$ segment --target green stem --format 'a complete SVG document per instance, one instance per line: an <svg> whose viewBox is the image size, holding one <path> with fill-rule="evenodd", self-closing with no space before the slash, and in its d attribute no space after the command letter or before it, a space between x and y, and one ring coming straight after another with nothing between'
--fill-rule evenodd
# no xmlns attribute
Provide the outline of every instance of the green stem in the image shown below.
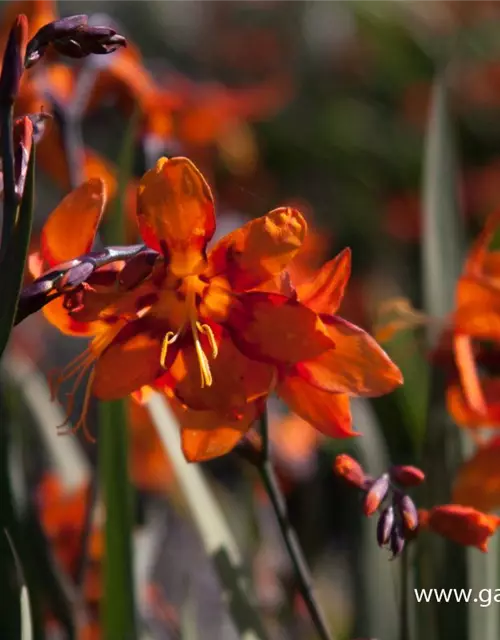
<svg viewBox="0 0 500 640"><path fill-rule="evenodd" d="M1 256L5 255L6 249L8 245L17 216L18 202L15 190L14 148L13 137L13 107L3 107L0 112L2 169L3 173L3 198L4 202L3 213L1 245Z"/></svg>
<svg viewBox="0 0 500 640"><path fill-rule="evenodd" d="M400 565L401 567L401 589L400 612L400 640L410 640L409 608L409 556L408 549L406 546L402 552Z"/></svg>
<svg viewBox="0 0 500 640"><path fill-rule="evenodd" d="M258 468L264 487L272 505L286 548L294 569L298 587L318 636L322 640L332 640L333 636L328 629L324 615L314 594L314 587L311 574L296 534L289 520L285 501L269 457L269 443L267 410L265 410L260 420L262 440L262 460Z"/></svg>

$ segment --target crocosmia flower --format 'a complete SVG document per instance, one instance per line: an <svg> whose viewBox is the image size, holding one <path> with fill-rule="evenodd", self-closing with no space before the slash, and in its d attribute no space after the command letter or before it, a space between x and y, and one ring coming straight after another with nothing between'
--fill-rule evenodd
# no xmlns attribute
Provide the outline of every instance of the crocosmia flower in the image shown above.
<svg viewBox="0 0 500 640"><path fill-rule="evenodd" d="M294 287L286 276L286 267L299 251L308 229L301 212L289 207L278 208L238 229L207 249L216 227L213 195L201 172L186 158L160 158L155 167L145 174L139 184L137 218L139 230L153 260L145 268L139 256L115 271L111 283L98 291L91 284L79 289L77 302L72 291L59 304L67 316L52 314L53 323L68 327L68 318L88 327L88 333L95 336L85 356L67 368L61 379L73 375L79 383L83 370L91 369L86 396L109 400L124 397L147 387L154 387L167 395L182 427L183 450L188 460L203 460L230 452L259 415L264 398L275 389L291 406L296 413L328 435L351 436L348 395L376 395L389 392L403 381L399 370L380 347L365 332L334 315L347 281L349 257L346 253L325 266L314 280ZM66 242L56 226L48 220L43 238L45 247ZM92 242L96 216L90 213L90 221L75 228L81 242L84 229Z"/></svg>

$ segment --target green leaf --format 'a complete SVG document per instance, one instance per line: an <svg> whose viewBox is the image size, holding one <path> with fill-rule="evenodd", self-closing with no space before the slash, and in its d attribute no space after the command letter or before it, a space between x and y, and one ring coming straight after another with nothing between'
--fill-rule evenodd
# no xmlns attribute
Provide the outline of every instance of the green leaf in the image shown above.
<svg viewBox="0 0 500 640"><path fill-rule="evenodd" d="M463 220L458 203L457 163L454 138L444 77L438 77L434 83L425 147L422 196L423 202L423 243L422 268L424 303L426 312L433 317L444 318L453 308L456 283L462 269L464 238Z"/></svg>
<svg viewBox="0 0 500 640"><path fill-rule="evenodd" d="M132 549L132 492L128 472L128 429L124 402L119 400L99 403L99 462L101 486L106 513L105 528L104 583L104 593L102 603L102 621L105 638L131 640L136 638L136 625Z"/></svg>
<svg viewBox="0 0 500 640"><path fill-rule="evenodd" d="M0 306L0 356L2 355L8 342L14 321L23 280L26 258L31 235L34 199L35 155L34 146L30 157L24 193L16 223L5 251L4 257L0 265L3 276L0 280L0 295L2 302Z"/></svg>
<svg viewBox="0 0 500 640"><path fill-rule="evenodd" d="M457 160L448 103L447 91L444 77L438 77L434 83L426 140L423 182L423 233L422 276L425 310L431 317L445 320L453 309L456 284L461 272L463 252L463 220L458 202ZM447 382L443 372L433 366L429 379L426 437L424 442L422 467L427 475L422 497L426 507L449 502L451 498L451 486L458 467L463 459L463 442L458 427L452 423L444 402ZM466 550L450 543L439 536L423 536L418 540L420 588L467 588ZM467 605L462 602L450 602L445 609L433 602L426 606L430 615L419 618L421 639L432 640L444 637L465 638L467 626ZM438 327L428 331L429 347L435 346L441 332Z"/></svg>
<svg viewBox="0 0 500 640"><path fill-rule="evenodd" d="M187 463L181 449L179 434L179 427L165 399L157 393L153 393L146 404L165 450L171 462L177 480L196 527L199 533L206 552L212 561L219 576L221 586L228 604L232 619L240 637L246 640L265 640L267 636L255 606L250 583L243 566L243 561L237 545L210 487L205 478L200 465Z"/></svg>
<svg viewBox="0 0 500 640"><path fill-rule="evenodd" d="M21 640L32 640L33 636L33 625L31 617L31 609L28 591L20 559L10 535L7 529L4 529L4 531L11 549L15 564L18 582L20 586L20 603L21 625Z"/></svg>

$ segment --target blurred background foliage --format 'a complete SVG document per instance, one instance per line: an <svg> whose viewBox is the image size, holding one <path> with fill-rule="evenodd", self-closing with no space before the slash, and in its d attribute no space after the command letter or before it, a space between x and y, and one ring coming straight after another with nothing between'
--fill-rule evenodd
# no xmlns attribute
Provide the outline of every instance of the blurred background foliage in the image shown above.
<svg viewBox="0 0 500 640"><path fill-rule="evenodd" d="M422 189L427 123L436 74L446 77L446 116L452 123L459 164L451 179L459 195L451 223L470 239L500 202L500 2L273 1L167 2L144 0L58 2L60 15L106 13L139 52L168 104L182 102L182 107L157 107L168 123L151 124L142 112L132 135L134 177L138 177L163 152L187 155L198 164L215 189L221 233L278 205L292 203L305 212L313 230L300 267L309 273L346 246L353 248L353 273L341 311L342 316L372 331L380 303L395 296L406 296L418 310L426 304L423 282L424 204L434 197ZM405 374L406 388L371 403L355 403L355 424L365 437L355 441L324 441L277 403L270 406L273 454L287 498L290 514L312 568L336 638L373 637L388 640L398 637L399 571L376 546L372 526L360 517L359 497L331 473L335 454L346 451L362 459L370 473L382 472L389 462L424 463L430 419L427 400L429 352L423 331L398 334L386 347ZM55 332L39 315L26 320L13 334L2 402L2 421L13 428L1 430L1 474L14 465L17 484L1 499L3 524L11 533L23 563L31 596L36 638L76 637L121 639L103 635L97 612L102 593L102 515L98 514L87 560L87 585L69 584L60 569L72 572L79 561L79 528L93 471L101 446L49 433L51 421L64 421L44 396L44 373L69 361L81 346ZM134 491L134 538L140 637L230 640L239 635L221 600L220 577L208 561L171 467L145 412L136 405L129 407L130 473ZM233 454L203 465L249 567L263 619L272 638L314 638L294 589L289 564L281 546L272 513L248 468ZM134 91L119 93L111 84L84 119L84 144L115 165L120 164L124 134L137 107ZM57 149L42 143L38 159L33 248L46 217L69 187L69 181L58 168ZM16 586L2 579L0 638L19 638L19 622L6 615L16 607ZM452 630L432 638L467 638L467 625L461 612ZM104 426L105 418L95 410L90 421L94 435ZM435 274L447 296L454 285L442 271ZM122 210L125 220L135 205L125 189ZM453 471L446 470L445 486L438 498L448 499ZM2 562L13 565L7 542L2 540ZM87 635L75 636L74 626L83 615ZM436 218L433 234L448 228L445 218ZM45 85L41 92L51 111L51 94ZM432 258L445 264L450 260L447 252ZM437 447L451 447L445 437ZM430 170L440 176L439 162ZM2 491L13 483L2 479ZM473 639L499 636L469 635Z"/></svg>

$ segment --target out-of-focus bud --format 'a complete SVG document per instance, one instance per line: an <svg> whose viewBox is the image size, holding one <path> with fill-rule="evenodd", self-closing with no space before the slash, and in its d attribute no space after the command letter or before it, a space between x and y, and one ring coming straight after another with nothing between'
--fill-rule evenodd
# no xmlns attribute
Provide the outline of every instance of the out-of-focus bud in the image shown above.
<svg viewBox="0 0 500 640"><path fill-rule="evenodd" d="M4 54L0 79L0 105L9 107L12 106L17 96L24 67L24 59L26 50L28 33L28 23L26 15L18 15L11 29Z"/></svg>
<svg viewBox="0 0 500 640"><path fill-rule="evenodd" d="M364 488L366 477L361 465L353 458L346 454L341 454L336 456L333 467L335 474L343 479L350 484L360 489Z"/></svg>
<svg viewBox="0 0 500 640"><path fill-rule="evenodd" d="M403 532L399 525L395 524L391 530L390 541L390 547L392 554L392 560L401 554L404 548L405 544L405 540Z"/></svg>
<svg viewBox="0 0 500 640"><path fill-rule="evenodd" d="M421 512L420 523L421 527L425 527L461 545L476 547L486 553L489 539L496 531L500 524L500 517L481 512L471 507L454 504L435 506L427 512Z"/></svg>
<svg viewBox="0 0 500 640"><path fill-rule="evenodd" d="M389 472L392 480L396 483L406 487L416 486L422 483L425 479L425 475L423 471L415 466L405 465L398 465L392 467Z"/></svg>
<svg viewBox="0 0 500 640"><path fill-rule="evenodd" d="M390 484L389 481L389 475L385 473L374 481L366 495L363 504L363 510L366 516L371 516L376 512L384 500L388 493Z"/></svg>
<svg viewBox="0 0 500 640"><path fill-rule="evenodd" d="M390 540L392 529L394 525L395 519L394 509L391 504L382 511L377 524L377 540L380 547L382 547L388 544Z"/></svg>
<svg viewBox="0 0 500 640"><path fill-rule="evenodd" d="M25 63L27 68L33 66L45 53L49 45L61 54L73 58L82 58L92 54L107 54L113 52L119 47L127 45L124 37L117 34L112 28L88 25L88 17L84 15L76 15L52 22L42 27L28 44Z"/></svg>
<svg viewBox="0 0 500 640"><path fill-rule="evenodd" d="M395 502L402 521L406 530L413 531L418 527L418 512L415 504L409 496L405 495L402 495L397 498Z"/></svg>

